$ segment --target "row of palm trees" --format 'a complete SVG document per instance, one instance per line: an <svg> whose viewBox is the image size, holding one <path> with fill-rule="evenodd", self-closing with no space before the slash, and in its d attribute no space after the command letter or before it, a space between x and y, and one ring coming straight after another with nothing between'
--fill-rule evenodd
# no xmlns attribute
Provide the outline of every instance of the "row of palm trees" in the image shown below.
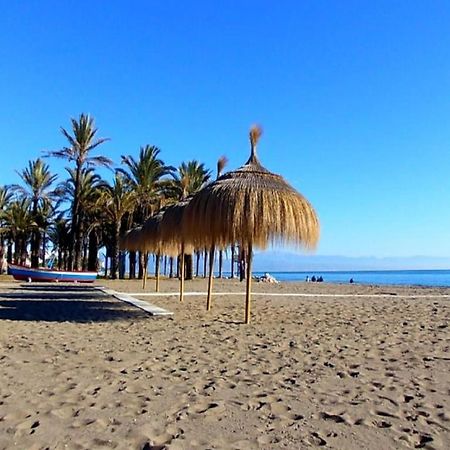
<svg viewBox="0 0 450 450"><path fill-rule="evenodd" d="M50 246L54 250L56 267L66 270L98 270L98 250L105 246L107 257L111 259L110 275L113 279L125 271L120 269L119 238L126 230L142 223L159 209L195 193L211 179L211 171L197 161L184 162L177 168L165 164L161 157L159 147L148 145L140 148L138 156L122 155L119 167L115 167L110 159L93 153L108 139L99 137L93 117L82 113L77 119L71 119L71 130L60 129L67 141L67 146L59 150L47 152L42 157L29 162L26 168L17 172L20 178L20 184L0 187L0 258L5 258L9 263L24 264L29 254L32 268L46 263L45 258ZM51 157L62 158L67 162L66 177L62 182L57 175L52 173L46 159ZM131 279L135 277L137 266L139 278L143 275L144 256L130 251L129 271ZM113 181L104 180L96 170L100 165L113 171ZM195 264L198 272L199 256Z"/></svg>

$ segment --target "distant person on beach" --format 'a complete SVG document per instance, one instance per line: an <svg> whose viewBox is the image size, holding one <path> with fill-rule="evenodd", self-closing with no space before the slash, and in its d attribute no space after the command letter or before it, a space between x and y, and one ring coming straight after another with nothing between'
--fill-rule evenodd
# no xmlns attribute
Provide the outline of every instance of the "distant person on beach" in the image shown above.
<svg viewBox="0 0 450 450"><path fill-rule="evenodd" d="M349 282L351 284L355 283L354 282L353 278L351 278Z"/></svg>
<svg viewBox="0 0 450 450"><path fill-rule="evenodd" d="M305 281L306 282L310 282L310 279L308 275L307 274Z"/></svg>
<svg viewBox="0 0 450 450"><path fill-rule="evenodd" d="M278 283L278 279L277 281L273 276L268 273L265 273L263 276L259 277L258 281L263 282L274 283Z"/></svg>
<svg viewBox="0 0 450 450"><path fill-rule="evenodd" d="M311 279L312 282L316 282L316 278L314 274Z"/></svg>
<svg viewBox="0 0 450 450"><path fill-rule="evenodd" d="M319 276L317 280L317 282L323 282L323 277L321 276Z"/></svg>

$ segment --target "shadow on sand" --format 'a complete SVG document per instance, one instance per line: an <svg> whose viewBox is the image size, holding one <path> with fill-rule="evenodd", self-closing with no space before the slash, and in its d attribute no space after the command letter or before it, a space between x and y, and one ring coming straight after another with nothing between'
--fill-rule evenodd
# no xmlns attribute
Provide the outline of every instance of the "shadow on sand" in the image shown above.
<svg viewBox="0 0 450 450"><path fill-rule="evenodd" d="M15 292L0 292L0 320L42 321L55 322L77 322L81 323L94 322L103 322L117 320L132 320L148 318L148 314L107 296L102 292L91 287L75 286L24 285L20 288L13 288Z"/></svg>

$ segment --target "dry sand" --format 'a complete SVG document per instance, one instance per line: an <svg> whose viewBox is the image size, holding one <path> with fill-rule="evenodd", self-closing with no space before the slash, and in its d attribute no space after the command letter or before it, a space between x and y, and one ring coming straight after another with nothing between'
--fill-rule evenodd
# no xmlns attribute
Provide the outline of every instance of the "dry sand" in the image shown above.
<svg viewBox="0 0 450 450"><path fill-rule="evenodd" d="M437 289L317 284L255 284L255 292L310 294L304 297L255 295L251 325L243 325L244 296L215 296L211 313L206 313L204 296L190 296L180 305L176 296L141 298L175 312L172 318L156 318L100 292L75 285L66 288L59 285L15 285L0 284L0 448L35 449L148 449L257 449L299 449L319 446L338 449L450 448L450 289ZM103 282L118 291L142 292L139 282ZM237 282L217 281L215 291L244 291L244 286ZM186 283L187 291L205 291L204 279ZM162 290L177 291L175 281L162 281ZM146 291L150 293L154 283L150 280Z"/></svg>

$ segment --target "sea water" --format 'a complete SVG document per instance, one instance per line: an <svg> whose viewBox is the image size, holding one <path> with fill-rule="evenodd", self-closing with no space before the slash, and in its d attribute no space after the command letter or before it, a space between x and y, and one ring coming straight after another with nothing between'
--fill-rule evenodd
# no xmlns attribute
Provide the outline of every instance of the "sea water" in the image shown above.
<svg viewBox="0 0 450 450"><path fill-rule="evenodd" d="M308 275L309 279L313 276L317 277L322 276L324 282L337 283L348 283L351 278L355 283L364 284L407 285L435 286L450 287L450 270L387 270L385 271L331 271L299 272L270 272L277 280L285 282L295 282L304 281ZM259 276L263 275L263 272L255 272L254 275Z"/></svg>

